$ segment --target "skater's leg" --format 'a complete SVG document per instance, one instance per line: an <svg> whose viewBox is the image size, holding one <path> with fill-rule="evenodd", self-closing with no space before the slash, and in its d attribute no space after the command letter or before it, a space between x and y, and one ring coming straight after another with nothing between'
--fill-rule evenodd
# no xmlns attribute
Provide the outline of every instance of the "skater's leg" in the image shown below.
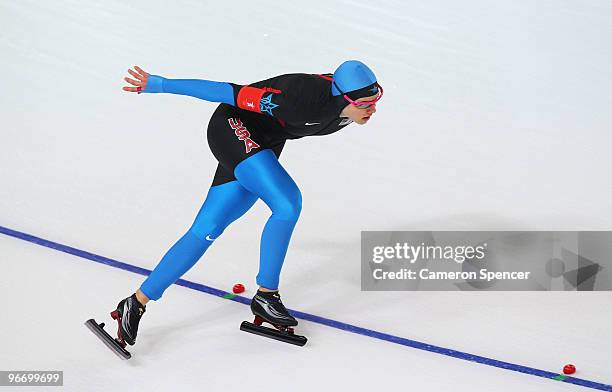
<svg viewBox="0 0 612 392"><path fill-rule="evenodd" d="M278 289L279 277L292 233L301 212L302 198L298 187L290 176L281 165L273 151L268 149L260 152L248 158L237 165L234 174L242 186L265 202L271 210L272 214L265 225L261 238L260 253L260 269L257 278L257 282L262 288L274 291Z"/></svg>
<svg viewBox="0 0 612 392"><path fill-rule="evenodd" d="M211 187L206 199L190 229L173 245L153 271L141 286L137 296L141 297L146 303L148 299L156 300L160 298L167 287L171 285L192 267L200 258L216 238L220 236L227 226L248 211L258 198L235 181Z"/></svg>

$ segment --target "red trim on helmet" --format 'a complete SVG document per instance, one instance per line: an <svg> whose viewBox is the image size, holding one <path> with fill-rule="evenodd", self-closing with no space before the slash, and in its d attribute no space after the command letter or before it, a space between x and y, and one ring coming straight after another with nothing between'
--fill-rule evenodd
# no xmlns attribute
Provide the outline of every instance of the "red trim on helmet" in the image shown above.
<svg viewBox="0 0 612 392"><path fill-rule="evenodd" d="M332 77L327 76L322 74L317 75L329 81L332 81L333 80Z"/></svg>

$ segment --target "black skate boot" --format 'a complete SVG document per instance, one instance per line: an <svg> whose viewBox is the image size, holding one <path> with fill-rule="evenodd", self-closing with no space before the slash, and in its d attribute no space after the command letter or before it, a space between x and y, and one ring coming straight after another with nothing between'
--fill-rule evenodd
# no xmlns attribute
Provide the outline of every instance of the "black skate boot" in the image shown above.
<svg viewBox="0 0 612 392"><path fill-rule="evenodd" d="M131 345L135 344L139 323L142 316L146 310L146 306L142 305L137 299L135 293L133 295L119 302L117 309L111 312L111 317L118 321L118 329L117 333L119 341Z"/></svg>
<svg viewBox="0 0 612 392"><path fill-rule="evenodd" d="M282 303L278 292L264 292L258 291L251 303L251 309L256 318L253 323L245 321L242 323L240 329L244 331L301 346L305 345L307 338L299 335L295 335L292 327L298 324L297 320L290 314ZM263 321L270 324L275 328L270 328L263 326Z"/></svg>
<svg viewBox="0 0 612 392"><path fill-rule="evenodd" d="M126 344L134 345L137 333L139 321L145 311L146 307L137 301L135 294L119 302L117 309L111 312L111 317L118 322L117 338L114 338L104 330L105 323L98 323L93 319L86 320L85 324L102 342L116 354L123 359L127 359L131 358L131 354L125 349Z"/></svg>
<svg viewBox="0 0 612 392"><path fill-rule="evenodd" d="M253 298L250 306L254 315L275 326L296 326L298 323L296 319L290 315L281 300L278 292L266 292L258 291L256 295Z"/></svg>

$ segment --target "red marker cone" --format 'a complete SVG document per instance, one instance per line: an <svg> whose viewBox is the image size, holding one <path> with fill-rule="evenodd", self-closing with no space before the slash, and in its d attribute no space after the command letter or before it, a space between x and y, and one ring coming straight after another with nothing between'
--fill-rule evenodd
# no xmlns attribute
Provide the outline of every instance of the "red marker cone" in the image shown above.
<svg viewBox="0 0 612 392"><path fill-rule="evenodd" d="M576 371L576 367L572 364L566 364L563 369L563 373L568 375L570 374L574 374Z"/></svg>

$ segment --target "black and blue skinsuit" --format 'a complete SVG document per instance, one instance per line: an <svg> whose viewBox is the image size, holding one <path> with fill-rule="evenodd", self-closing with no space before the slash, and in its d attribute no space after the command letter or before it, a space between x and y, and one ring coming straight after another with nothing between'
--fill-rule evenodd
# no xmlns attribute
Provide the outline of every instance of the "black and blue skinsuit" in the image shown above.
<svg viewBox="0 0 612 392"><path fill-rule="evenodd" d="M286 140L335 133L352 121L339 116L348 103L342 94L334 95L331 75L301 74L285 74L245 86L235 84L194 79L169 79L150 74L144 93L168 93L191 96L208 101L220 103L209 122L207 134L209 146L219 163L206 199L190 229L172 246L140 288L149 299L158 300L165 290L191 268L226 227L246 213L258 199L262 199L272 212L263 230L260 246L260 268L256 279L258 285L273 290L278 288L280 274L291 236L301 211L302 197L299 188L278 160Z"/></svg>

